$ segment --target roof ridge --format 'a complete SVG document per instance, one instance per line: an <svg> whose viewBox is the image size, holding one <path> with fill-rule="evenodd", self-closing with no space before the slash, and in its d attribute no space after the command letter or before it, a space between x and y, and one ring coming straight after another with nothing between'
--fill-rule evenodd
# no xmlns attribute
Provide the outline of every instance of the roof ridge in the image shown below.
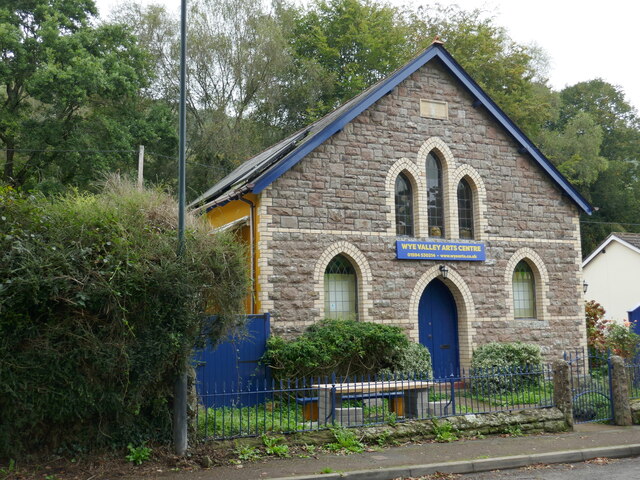
<svg viewBox="0 0 640 480"><path fill-rule="evenodd" d="M244 194L250 191L257 194L269 185L346 125L416 71L433 59L437 57L449 71L494 118L521 147L523 153L528 153L562 190L584 211L590 215L594 209L588 202L524 133L484 91L440 43L434 43L416 55L408 62L329 113L298 132L304 131L309 132L297 142L291 141L295 134L265 150L245 162L189 205L205 205L225 203L235 196ZM237 186L233 192L228 191ZM213 198L213 202L205 203Z"/></svg>

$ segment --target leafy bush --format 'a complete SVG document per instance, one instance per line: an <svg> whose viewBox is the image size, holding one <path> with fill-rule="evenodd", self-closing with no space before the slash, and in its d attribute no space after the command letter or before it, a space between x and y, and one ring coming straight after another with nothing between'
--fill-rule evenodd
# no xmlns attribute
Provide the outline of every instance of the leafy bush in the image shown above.
<svg viewBox="0 0 640 480"><path fill-rule="evenodd" d="M640 341L640 336L633 331L631 322L624 322L623 324L613 323L608 325L606 335L606 345L613 354L620 356L625 359L629 360L633 359L638 352Z"/></svg>
<svg viewBox="0 0 640 480"><path fill-rule="evenodd" d="M604 319L606 312L600 304L594 301L590 301L585 303L585 312L587 336L587 342L590 354L596 357L600 354L608 352L618 355L626 359L631 359L637 354L640 343L640 336L633 331L632 323L626 322L619 324L611 320Z"/></svg>
<svg viewBox="0 0 640 480"><path fill-rule="evenodd" d="M411 378L415 376L430 378L432 375L432 362L430 352L424 345L417 343L409 342L407 346L402 348L398 356L397 362L392 369L382 369L379 373L383 375L388 375L397 378Z"/></svg>
<svg viewBox="0 0 640 480"><path fill-rule="evenodd" d="M340 376L403 372L415 368L431 374L431 359L426 348L414 347L399 327L366 322L358 322L350 320L332 320L322 321L308 328L304 334L297 339L290 341L274 336L269 339L263 362L270 366L275 377L279 379L291 379L304 377L328 375L335 373Z"/></svg>
<svg viewBox="0 0 640 480"><path fill-rule="evenodd" d="M592 300L585 303L585 313L587 337L587 344L591 353L601 352L606 350L605 338L606 326L609 321L604 319L605 311L603 307L598 303Z"/></svg>
<svg viewBox="0 0 640 480"><path fill-rule="evenodd" d="M520 390L536 384L541 380L539 373L542 363L540 346L518 342L506 343L493 342L481 346L473 352L471 365L472 387L475 392L486 394L495 394L513 390Z"/></svg>
<svg viewBox="0 0 640 480"><path fill-rule="evenodd" d="M171 395L176 368L188 357L207 309L218 311L220 324L226 324L242 306L248 284L244 251L230 236L211 236L203 222L190 218L186 238L186 255L177 257L177 209L174 200L159 191L140 191L128 183L113 178L99 195L73 193L54 198L22 195L8 188L0 189L0 412L0 457L44 449L82 451L95 446L121 446L170 437Z"/></svg>

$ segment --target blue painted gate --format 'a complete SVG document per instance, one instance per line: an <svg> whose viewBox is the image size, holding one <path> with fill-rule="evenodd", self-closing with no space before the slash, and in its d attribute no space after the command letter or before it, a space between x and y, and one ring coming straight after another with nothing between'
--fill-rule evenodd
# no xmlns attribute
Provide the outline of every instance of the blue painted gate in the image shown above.
<svg viewBox="0 0 640 480"><path fill-rule="evenodd" d="M270 328L270 313L258 315L246 315L244 321L244 326L240 327L214 348L206 348L196 351L193 358L196 371L196 389L201 402L207 407L236 406L251 406L264 401L264 393L246 394L241 394L242 390L263 391L265 383L270 383L270 373L268 368L258 362L266 350L266 342L269 336ZM229 395L218 395L228 391Z"/></svg>
<svg viewBox="0 0 640 480"><path fill-rule="evenodd" d="M419 342L427 347L431 353L434 373L435 377L442 377L459 372L459 356L457 310L454 298L447 286L437 278L429 283L423 293L419 305Z"/></svg>
<svg viewBox="0 0 640 480"><path fill-rule="evenodd" d="M628 311L628 317L629 321L633 323L633 329L635 333L640 335L640 304L633 309Z"/></svg>

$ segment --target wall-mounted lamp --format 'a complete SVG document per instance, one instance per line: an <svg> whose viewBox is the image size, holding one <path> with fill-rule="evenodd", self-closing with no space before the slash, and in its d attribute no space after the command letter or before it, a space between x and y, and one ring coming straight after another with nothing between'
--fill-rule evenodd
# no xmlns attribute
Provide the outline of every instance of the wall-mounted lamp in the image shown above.
<svg viewBox="0 0 640 480"><path fill-rule="evenodd" d="M449 270L447 266L445 265L440 265L439 268L440 273L443 278L446 279L447 279Z"/></svg>
<svg viewBox="0 0 640 480"><path fill-rule="evenodd" d="M585 281L583 281L583 293L585 293L586 295L589 286L587 282Z"/></svg>

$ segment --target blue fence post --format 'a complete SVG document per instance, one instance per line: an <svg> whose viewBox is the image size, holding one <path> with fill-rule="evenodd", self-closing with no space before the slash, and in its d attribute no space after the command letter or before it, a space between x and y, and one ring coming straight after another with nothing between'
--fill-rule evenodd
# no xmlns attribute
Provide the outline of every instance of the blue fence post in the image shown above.
<svg viewBox="0 0 640 480"><path fill-rule="evenodd" d="M450 381L450 391L451 399L452 411L452 415L456 415L456 409L455 390L455 386L456 378L455 378L452 373Z"/></svg>
<svg viewBox="0 0 640 480"><path fill-rule="evenodd" d="M331 378L332 383L331 394L331 411L332 425L335 425L336 409L336 400L337 402L336 387L335 385L336 381L335 372L333 372Z"/></svg>

